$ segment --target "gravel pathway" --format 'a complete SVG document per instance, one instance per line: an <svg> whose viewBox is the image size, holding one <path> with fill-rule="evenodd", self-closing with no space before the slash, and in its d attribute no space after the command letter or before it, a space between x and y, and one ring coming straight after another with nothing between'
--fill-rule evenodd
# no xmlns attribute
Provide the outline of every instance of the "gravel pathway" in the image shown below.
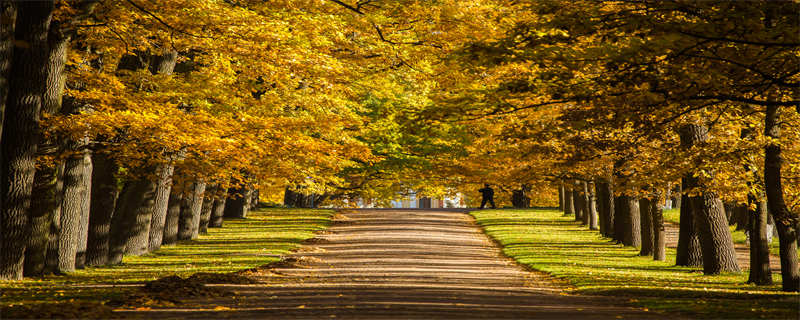
<svg viewBox="0 0 800 320"><path fill-rule="evenodd" d="M338 214L331 227L281 264L269 269L259 270L251 274L260 283L245 285L229 284L215 285L236 292L234 297L197 299L186 301L176 308L132 311L130 315L151 318L332 319L461 319L474 318L497 319L632 319L665 318L661 315L630 307L625 299L610 297L574 296L563 293L564 286L545 274L527 271L501 254L500 250L481 230L466 212L451 210L399 210L354 210Z"/></svg>

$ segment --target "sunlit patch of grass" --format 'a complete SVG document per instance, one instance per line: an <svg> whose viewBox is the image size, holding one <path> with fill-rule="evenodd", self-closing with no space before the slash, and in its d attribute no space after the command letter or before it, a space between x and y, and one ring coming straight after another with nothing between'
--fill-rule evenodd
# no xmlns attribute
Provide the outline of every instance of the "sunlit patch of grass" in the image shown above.
<svg viewBox="0 0 800 320"><path fill-rule="evenodd" d="M551 210L483 210L471 212L486 232L503 246L503 252L522 264L565 280L572 284L574 293L621 296L640 306L653 310L680 312L694 317L717 318L797 318L800 305L800 295L780 292L780 274L774 274L776 285L758 287L746 284L747 273L733 273L711 276L703 275L700 268L674 267L675 250L668 248L666 262L653 261L651 257L639 257L637 248L624 247L600 236L597 231L591 231L575 222L573 217L565 217L559 212Z"/></svg>
<svg viewBox="0 0 800 320"><path fill-rule="evenodd" d="M120 266L90 267L67 275L25 279L20 281L0 281L0 307L27 304L46 304L56 302L104 301L120 297L135 290L124 285L136 284L172 275L184 277L200 272L222 273L233 272L256 267L280 260L280 256L300 247L301 242L314 236L315 232L323 230L329 225L334 212L330 210L286 209L266 209L251 212L247 219L226 219L223 228L209 228L208 234L202 235L196 240L182 242L176 245L165 246L155 252L141 256L126 256ZM122 287L109 287L109 285L123 285Z"/></svg>

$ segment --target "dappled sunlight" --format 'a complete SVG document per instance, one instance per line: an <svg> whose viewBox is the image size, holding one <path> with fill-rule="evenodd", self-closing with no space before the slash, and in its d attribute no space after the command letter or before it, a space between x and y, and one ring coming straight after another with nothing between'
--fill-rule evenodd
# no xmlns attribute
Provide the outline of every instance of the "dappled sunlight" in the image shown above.
<svg viewBox="0 0 800 320"><path fill-rule="evenodd" d="M655 261L650 257L641 257L637 248L627 247L614 243L574 221L574 217L564 217L561 212L549 210L520 210L490 211L471 212L488 233L504 246L503 252L523 264L566 280L574 286L573 291L577 293L635 297L637 301L649 297L669 297L683 300L683 304L700 303L705 299L722 299L745 300L755 304L771 304L776 300L783 302L783 314L788 314L799 307L797 294L781 292L780 274L774 274L775 284L768 286L755 286L746 284L747 272L713 275L704 275L701 267L675 267L675 250L671 248L666 249L666 261ZM753 310L762 310L754 306Z"/></svg>
<svg viewBox="0 0 800 320"><path fill-rule="evenodd" d="M141 256L125 256L122 265L86 268L63 276L47 276L39 278L27 278L21 281L5 282L0 285L3 306L53 303L59 301L80 301L84 299L109 299L130 293L134 288L127 285L137 284L172 275L184 277L200 272L225 273L248 269L279 261L281 256L299 247L302 242L327 227L333 214L331 210L267 209L251 212L248 219L226 220L223 228L210 228L207 234L201 235L197 240L183 241L175 245L162 246L160 250ZM113 287L96 287L100 285Z"/></svg>

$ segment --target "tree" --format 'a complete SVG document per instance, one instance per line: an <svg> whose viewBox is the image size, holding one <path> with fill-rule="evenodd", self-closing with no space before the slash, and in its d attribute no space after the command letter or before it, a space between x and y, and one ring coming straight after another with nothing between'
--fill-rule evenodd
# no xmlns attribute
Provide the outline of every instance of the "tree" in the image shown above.
<svg viewBox="0 0 800 320"><path fill-rule="evenodd" d="M9 79L8 92L2 136L2 148L0 164L0 177L2 213L0 217L0 232L2 239L0 243L0 279L21 279L23 275L23 263L28 236L25 232L28 221L27 213L30 207L31 193L33 185L35 158L39 136L39 115L45 90L46 74L44 67L47 61L49 46L47 40L54 7L53 1L16 2L17 10L15 29L15 40L25 42L27 46L15 46L9 75L15 75Z"/></svg>

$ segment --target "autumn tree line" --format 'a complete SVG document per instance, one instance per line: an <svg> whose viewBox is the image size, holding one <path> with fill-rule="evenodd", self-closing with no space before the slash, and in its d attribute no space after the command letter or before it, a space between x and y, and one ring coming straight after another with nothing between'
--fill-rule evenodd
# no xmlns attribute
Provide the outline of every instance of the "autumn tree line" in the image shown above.
<svg viewBox="0 0 800 320"><path fill-rule="evenodd" d="M87 82L67 78L68 68L80 68L67 62L70 57L68 51L87 44L78 42L75 27L96 8L98 2L81 2L73 15L63 20L55 20L56 7L53 1L4 2L2 4L3 13L2 38L3 92L2 99L4 111L2 146L3 180L2 261L0 265L3 278L18 279L23 276L38 276L47 273L63 273L87 266L113 265L121 263L124 254L139 255L156 250L161 246L195 238L209 228L222 226L223 217L243 218L254 203L251 186L227 182L217 183L214 179L181 172L188 169L176 164L177 159L189 157L184 150L162 151L162 161L123 166L113 152L121 152L108 144L125 143L136 138L125 132L112 136L91 136L85 131L74 134L41 130L40 124L57 115L69 115L87 111L91 107L89 100L66 94L70 90L86 90ZM171 49L158 54L135 52L121 56L115 72L130 71L170 77L178 65L178 72L188 72L178 62L178 53ZM105 57L100 55L81 62L91 72L102 72ZM148 146L137 146L143 152Z"/></svg>
<svg viewBox="0 0 800 320"><path fill-rule="evenodd" d="M157 4L148 1L58 0L28 1L2 0L0 32L0 110L3 114L0 183L0 279L11 279L72 271L82 267L120 264L124 255L140 255L157 250L160 246L197 238L209 228L220 227L224 218L243 218L258 201L258 191L272 187L307 200L307 193L358 189L369 175L364 170L380 159L369 150L370 137L380 135L380 128L366 128L372 114L363 101L389 96L404 88L387 84L371 85L376 76L401 75L406 53L396 48L388 22L369 22L334 0L321 7L317 1L170 1Z"/></svg>
<svg viewBox="0 0 800 320"><path fill-rule="evenodd" d="M790 1L640 1L538 1L534 3L504 3L504 9L515 14L495 20L504 32L496 38L474 41L458 52L453 62L463 68L448 83L448 91L437 93L438 105L427 110L430 116L457 119L474 127L474 143L453 171L465 173L458 178L475 184L490 180L522 193L556 193L563 210L594 230L625 245L641 248L641 254L664 260L664 223L661 208L668 198L680 209L680 230L676 265L701 267L706 275L740 271L728 224L734 224L749 231L751 262L749 282L760 285L771 284L767 228L773 223L779 237L782 287L786 292L800 289L797 259L800 183L800 57L800 5Z"/></svg>
<svg viewBox="0 0 800 320"><path fill-rule="evenodd" d="M173 230L190 239L219 216L243 216L254 190L286 190L285 200L298 206L358 199L388 201L400 191L412 189L424 196L474 192L485 182L510 192L516 206L549 197L568 208L577 190L580 221L623 243L662 256L660 205L667 198L681 199L679 264L701 266L709 274L740 270L734 258L725 203L747 213L754 255L751 282L768 284L764 230L771 216L779 236L782 287L789 292L800 288L796 249L800 198L799 5L793 1L562 1L443 1L174 0L156 4L148 1L62 0L28 1L1 0L0 102L4 111L0 157L0 235L0 278L13 279L97 263L117 263L121 253L141 254L173 240Z"/></svg>

